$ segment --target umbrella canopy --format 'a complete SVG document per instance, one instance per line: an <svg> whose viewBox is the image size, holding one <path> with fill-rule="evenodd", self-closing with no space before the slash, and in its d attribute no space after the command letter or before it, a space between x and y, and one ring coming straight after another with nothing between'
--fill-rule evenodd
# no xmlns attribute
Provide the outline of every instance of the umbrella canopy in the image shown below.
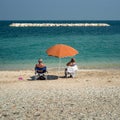
<svg viewBox="0 0 120 120"><path fill-rule="evenodd" d="M54 56L60 58L62 58L76 55L77 53L78 55L78 51L70 46L62 44L57 44L47 49L46 53L50 56Z"/></svg>

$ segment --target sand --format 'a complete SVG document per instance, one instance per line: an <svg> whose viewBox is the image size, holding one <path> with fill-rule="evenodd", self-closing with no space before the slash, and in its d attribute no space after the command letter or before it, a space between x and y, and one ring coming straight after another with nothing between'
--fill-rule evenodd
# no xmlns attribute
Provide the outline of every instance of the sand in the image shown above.
<svg viewBox="0 0 120 120"><path fill-rule="evenodd" d="M33 80L34 76L34 70L23 70L21 71L0 71L0 120L120 120L120 70L79 70L77 73L75 78L63 78L64 73L62 71L58 73L54 70L50 70L48 74L48 80ZM57 77L59 74L59 78Z"/></svg>

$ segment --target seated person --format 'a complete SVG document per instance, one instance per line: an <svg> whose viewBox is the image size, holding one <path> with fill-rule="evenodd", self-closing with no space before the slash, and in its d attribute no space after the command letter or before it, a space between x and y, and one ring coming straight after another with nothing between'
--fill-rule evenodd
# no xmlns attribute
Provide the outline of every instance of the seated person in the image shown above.
<svg viewBox="0 0 120 120"><path fill-rule="evenodd" d="M34 66L37 67L42 68L46 66L47 65L43 64L43 60L41 59L39 59L38 62L39 63Z"/></svg>
<svg viewBox="0 0 120 120"><path fill-rule="evenodd" d="M75 59L74 58L70 58L72 59L65 65L68 66L72 66L76 65Z"/></svg>
<svg viewBox="0 0 120 120"><path fill-rule="evenodd" d="M35 65L35 74L38 73L39 77L42 76L44 76L44 73L47 72L47 68L45 64L43 64L43 60L41 59L39 59L38 62L39 63Z"/></svg>
<svg viewBox="0 0 120 120"><path fill-rule="evenodd" d="M65 76L66 78L69 73L70 75L70 77L74 77L75 71L78 70L76 63L74 58L70 58L72 59L66 64L67 68L65 68Z"/></svg>

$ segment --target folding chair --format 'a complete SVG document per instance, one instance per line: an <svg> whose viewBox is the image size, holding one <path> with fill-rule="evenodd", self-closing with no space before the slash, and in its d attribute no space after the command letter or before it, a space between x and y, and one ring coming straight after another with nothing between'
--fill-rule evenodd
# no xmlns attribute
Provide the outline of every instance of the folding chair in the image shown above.
<svg viewBox="0 0 120 120"><path fill-rule="evenodd" d="M35 79L38 79L43 80L47 79L47 77L46 73L48 73L46 65L45 67L41 68L36 67L35 70Z"/></svg>

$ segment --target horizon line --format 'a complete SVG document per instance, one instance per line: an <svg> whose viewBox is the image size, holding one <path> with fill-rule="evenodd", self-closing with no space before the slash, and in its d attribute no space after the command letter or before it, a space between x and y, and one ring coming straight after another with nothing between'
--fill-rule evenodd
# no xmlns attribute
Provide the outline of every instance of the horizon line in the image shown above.
<svg viewBox="0 0 120 120"><path fill-rule="evenodd" d="M68 19L69 20L65 19L61 20L54 19L40 20L36 20L32 19L34 20L30 19L18 19L20 20L14 19L10 19L12 20L0 20L1 21L120 21L120 20L113 20L109 19L103 20L104 19L97 20L99 19L93 20L92 19L86 20L88 19L84 20L76 20L78 19L74 20L70 19L72 20Z"/></svg>

